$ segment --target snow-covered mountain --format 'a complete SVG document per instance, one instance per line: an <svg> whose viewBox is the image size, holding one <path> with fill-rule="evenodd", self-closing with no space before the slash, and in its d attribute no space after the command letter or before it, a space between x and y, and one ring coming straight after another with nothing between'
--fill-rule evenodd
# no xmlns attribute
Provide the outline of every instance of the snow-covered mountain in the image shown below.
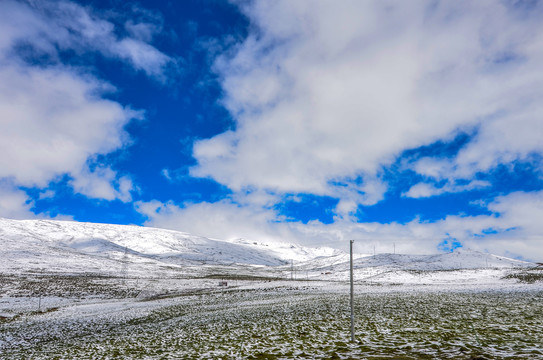
<svg viewBox="0 0 543 360"><path fill-rule="evenodd" d="M355 259L353 265L354 269L377 268L386 268L390 270L436 271L490 268L514 268L535 267L533 263L517 260L481 252L462 249L457 249L453 252L433 255L416 255L394 254L386 253L373 256L362 256ZM335 255L336 262L329 261L334 257L327 259L316 259L308 261L304 266L310 267L324 271L342 271L347 270L348 265L348 259L346 254Z"/></svg>
<svg viewBox="0 0 543 360"><path fill-rule="evenodd" d="M425 283L429 284L444 283L494 283L499 282L512 271L529 268L534 268L536 264L480 252L456 248L455 252L431 255L379 254L372 256L357 256L353 262L355 278L359 280L383 283ZM299 265L300 270L312 271L330 280L348 279L349 269L348 254L340 254L326 258L319 258L308 261Z"/></svg>
<svg viewBox="0 0 543 360"><path fill-rule="evenodd" d="M12 220L0 218L0 271L5 272L35 270L33 271L115 273L120 271L121 264L126 267L127 263L150 271L156 268L175 268L206 264L225 265L249 265L272 266L285 265L293 260L299 262L321 257L337 255L341 251L330 248L309 248L287 243L264 243L239 239L227 241L196 236L181 232L147 227L45 220Z"/></svg>
<svg viewBox="0 0 543 360"><path fill-rule="evenodd" d="M203 267L221 266L224 270L245 267L273 269L276 273L302 272L308 278L322 278L321 274L331 280L346 280L349 267L349 255L339 250L328 248L311 248L282 242L266 243L241 239L231 240L210 239L181 232L147 227L44 220L12 220L0 218L0 272L6 273L23 272L92 273L119 276L124 272L139 276L152 276L161 272L197 276ZM504 269L534 267L535 264L468 250L458 250L452 253L429 255L380 254L373 256L356 254L354 263L355 273L358 279L367 279L398 274L396 278L422 271L466 271L480 269L492 269L502 274Z"/></svg>

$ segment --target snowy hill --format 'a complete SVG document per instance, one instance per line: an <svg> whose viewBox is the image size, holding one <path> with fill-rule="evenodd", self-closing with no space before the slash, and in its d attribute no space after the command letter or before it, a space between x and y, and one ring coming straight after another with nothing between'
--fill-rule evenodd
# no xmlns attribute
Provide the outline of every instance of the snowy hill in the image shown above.
<svg viewBox="0 0 543 360"><path fill-rule="evenodd" d="M341 252L330 248L308 248L286 243L268 243L252 242L241 239L225 241L196 236L181 232L147 227L43 220L27 220L19 221L0 218L0 255L3 260L0 264L0 272L31 271L118 273L121 265L129 263L132 269L136 266L142 271L164 268L176 268L206 264L225 265L241 264L246 265L277 266L289 263L293 258L297 261L304 261L320 256L330 256Z"/></svg>
<svg viewBox="0 0 543 360"><path fill-rule="evenodd" d="M359 256L354 259L353 263L355 279L359 280L382 283L442 284L467 283L498 283L512 271L530 268L534 268L536 264L480 252L462 249L458 249L451 253L428 255L380 254L373 256ZM319 258L300 264L299 268L302 272L311 270L317 274L324 274L326 279L335 280L347 279L349 270L348 254L342 254L327 258Z"/></svg>
<svg viewBox="0 0 543 360"><path fill-rule="evenodd" d="M226 241L196 236L181 232L147 227L44 220L27 220L19 221L0 218L0 273L36 272L41 273L89 273L119 276L149 277L164 273L174 276L184 276L195 277L224 272L234 273L243 268L246 274L248 269L260 269L260 275L265 272L282 277L295 277L291 272L297 272L299 278L313 279L348 280L349 254L330 248L310 248L288 243L265 243L240 239ZM535 264L468 250L458 250L452 253L428 255L379 254L374 256L356 254L354 264L356 278L375 281L392 282L396 281L405 282L414 277L420 281L420 272L441 272L440 277L461 277L468 273L472 276L489 276L500 279L507 269L535 267Z"/></svg>
<svg viewBox="0 0 543 360"><path fill-rule="evenodd" d="M490 268L514 268L533 267L535 264L527 262L475 251L460 249L450 253L431 255L378 254L374 256L360 256L354 260L354 269L377 268L385 268L389 270L404 270L435 271ZM331 263L325 259L315 259L308 262L304 265L324 271L342 271L347 270L348 264L348 258L346 254L336 256L337 262Z"/></svg>
<svg viewBox="0 0 543 360"><path fill-rule="evenodd" d="M137 344L136 352L141 355L139 344L151 336L161 339L151 343L153 351L145 354L156 355L156 344L167 347L178 342L162 342L163 334L181 328L190 330L175 338L203 339L205 351L200 357L190 353L176 354L181 358L207 358L226 353L210 353L206 336L190 336L196 330L206 334L239 329L240 319L247 322L246 329L254 329L254 324L278 324L281 332L286 320L295 322L292 333L307 325L305 317L315 315L316 332L328 340L331 332L322 327L323 319L344 324L349 289L350 255L330 248L309 248L287 243L264 243L239 239L227 241L206 238L175 231L142 227L40 220L22 221L0 219L0 354L12 349L13 358L29 358L28 348L32 343L37 355L51 352L42 344L54 344L51 348L63 352L59 357L72 355L73 349L85 349L97 339L101 347L103 338L88 337L111 332L109 344L117 344L120 332L126 332L127 344ZM530 269L534 264L461 249L453 253L434 255L379 254L374 256L355 254L354 265L355 295L363 315L359 324L371 323L370 333L375 330L375 319L381 317L396 326L399 310L408 318L416 310L419 314L413 325L420 326L420 317L429 317L432 330L451 307L439 307L444 298L470 305L474 293L481 310L467 310L465 315L449 314L464 326L465 320L479 318L488 327L487 308L495 306L497 298L506 303L510 297L501 295L481 303L486 294L498 291L504 294L519 292L521 301L527 293L531 300L518 303L525 307L543 291L543 269ZM224 344L235 343L238 336L227 331ZM104 357L102 353L95 352L82 358ZM339 343L346 344L346 329ZM273 318L262 317L264 312L274 314ZM493 313L499 319L504 312L500 310ZM236 343L232 355L241 347ZM385 310L375 316L375 309ZM409 325L407 334L416 328ZM270 346L278 347L273 338ZM392 318L382 317L394 312ZM125 358L135 353L126 352Z"/></svg>

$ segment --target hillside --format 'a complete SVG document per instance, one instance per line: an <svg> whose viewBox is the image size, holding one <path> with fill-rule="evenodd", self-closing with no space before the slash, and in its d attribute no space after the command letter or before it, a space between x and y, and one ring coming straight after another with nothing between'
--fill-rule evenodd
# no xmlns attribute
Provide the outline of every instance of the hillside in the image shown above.
<svg viewBox="0 0 543 360"><path fill-rule="evenodd" d="M317 257L338 255L340 251L329 248L309 248L287 243L269 243L255 242L239 239L229 241L205 238L181 232L147 227L44 220L18 220L0 219L0 255L3 260L0 264L0 272L35 271L60 272L84 272L116 274L124 266L144 272L163 269L184 269L188 267L200 265L239 265L278 266L288 264L292 261L306 261Z"/></svg>
<svg viewBox="0 0 543 360"><path fill-rule="evenodd" d="M173 276L192 277L230 275L244 275L303 279L340 280L348 280L349 254L330 248L311 248L282 242L266 243L241 239L227 240L210 239L181 232L147 227L44 220L17 220L0 219L0 255L3 260L0 264L0 273L27 273L94 274L121 277L140 277ZM467 278L479 281L498 281L512 269L532 268L535 264L484 253L460 249L452 253L431 255L379 254L372 256L355 254L354 268L356 280L409 283L425 281L429 282L444 281L450 283Z"/></svg>

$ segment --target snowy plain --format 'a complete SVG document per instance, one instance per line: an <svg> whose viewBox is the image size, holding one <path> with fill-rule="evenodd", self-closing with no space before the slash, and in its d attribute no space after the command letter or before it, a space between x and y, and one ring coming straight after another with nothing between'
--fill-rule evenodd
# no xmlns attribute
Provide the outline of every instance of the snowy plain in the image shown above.
<svg viewBox="0 0 543 360"><path fill-rule="evenodd" d="M349 254L330 248L309 248L287 243L266 243L241 239L227 240L210 239L174 231L142 227L40 220L0 220L0 358L207 358L211 359L370 358L543 358L539 334L543 324L543 270L535 264L467 250L431 255L378 254L374 256L355 254L355 273L356 343L349 343L348 324Z"/></svg>

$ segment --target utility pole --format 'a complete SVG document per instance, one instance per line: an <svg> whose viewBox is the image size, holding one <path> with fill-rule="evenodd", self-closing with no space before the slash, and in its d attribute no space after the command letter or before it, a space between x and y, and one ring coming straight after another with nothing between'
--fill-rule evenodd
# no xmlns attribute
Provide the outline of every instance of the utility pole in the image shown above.
<svg viewBox="0 0 543 360"><path fill-rule="evenodd" d="M350 317L351 321L351 342L355 342L354 331L354 293L353 272L353 244L354 240L350 240L350 307L351 313Z"/></svg>

